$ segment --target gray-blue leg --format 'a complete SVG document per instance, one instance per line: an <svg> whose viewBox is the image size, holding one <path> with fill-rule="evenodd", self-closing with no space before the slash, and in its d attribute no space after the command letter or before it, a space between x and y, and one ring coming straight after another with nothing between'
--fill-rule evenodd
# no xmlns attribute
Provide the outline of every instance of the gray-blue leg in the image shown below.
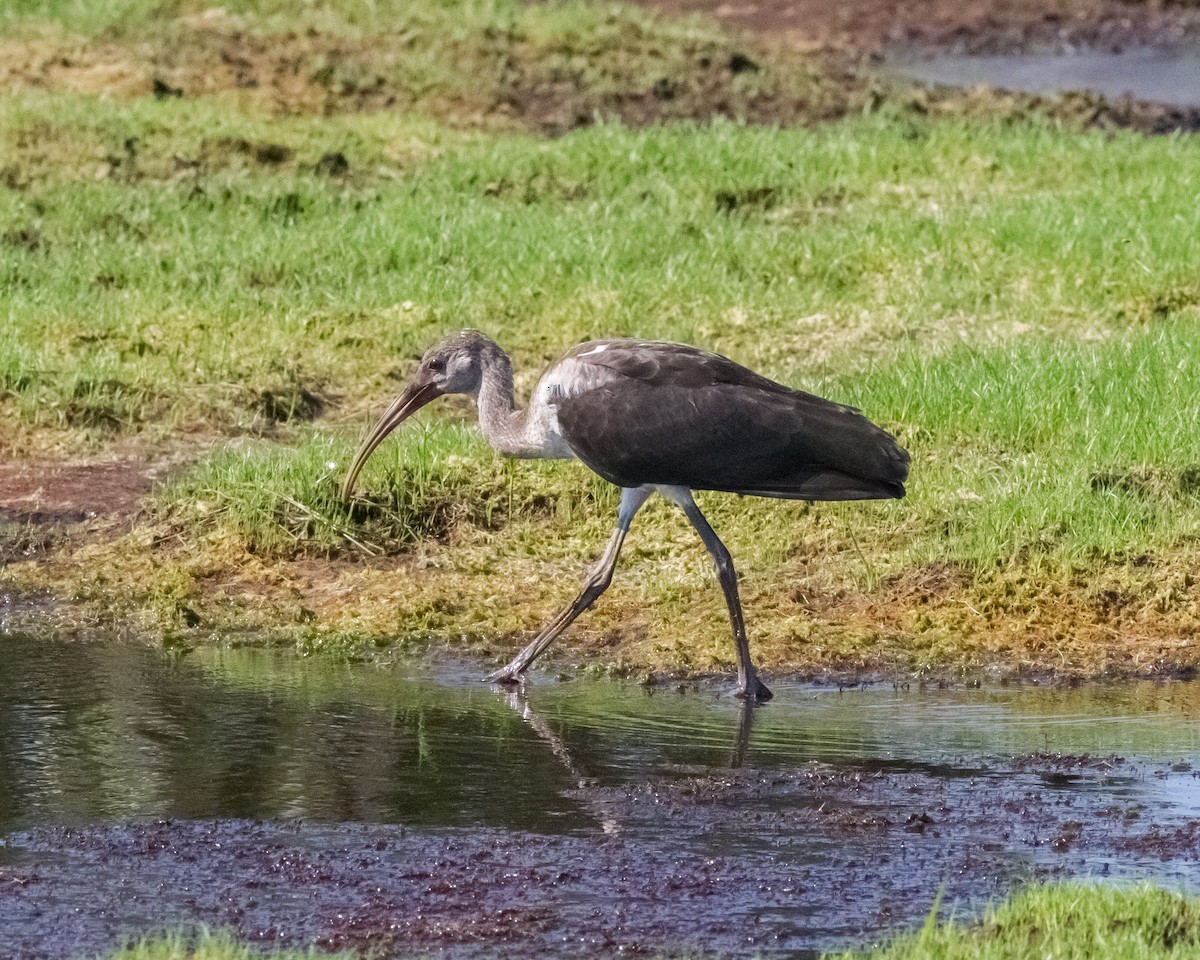
<svg viewBox="0 0 1200 960"><path fill-rule="evenodd" d="M774 695L760 680L751 660L738 588L736 571L730 554L695 503L690 490L683 487L661 487L659 491L681 507L696 530L713 558L719 580L727 603L738 660L738 696L759 701L770 700Z"/></svg>
<svg viewBox="0 0 1200 960"><path fill-rule="evenodd" d="M634 517L654 490L648 487L622 489L617 525L602 556L587 577L577 598L557 615L526 648L521 651L509 664L485 678L486 682L517 683L528 668L578 616L590 607L610 585L622 544Z"/></svg>

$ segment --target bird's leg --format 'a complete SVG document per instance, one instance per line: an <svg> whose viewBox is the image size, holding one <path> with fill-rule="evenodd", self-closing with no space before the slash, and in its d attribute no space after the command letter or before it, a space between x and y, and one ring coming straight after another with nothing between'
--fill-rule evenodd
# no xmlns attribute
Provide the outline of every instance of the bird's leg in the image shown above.
<svg viewBox="0 0 1200 960"><path fill-rule="evenodd" d="M527 647L522 650L509 664L485 678L487 682L515 683L534 661L576 618L593 604L610 584L616 562L626 531L617 526L601 558L589 574L579 595L550 622Z"/></svg>
<svg viewBox="0 0 1200 960"><path fill-rule="evenodd" d="M759 678L751 660L737 584L737 576L730 553L709 524L695 502L690 491L682 487L663 488L664 494L681 506L690 521L697 531L714 560L717 575L724 593L730 617L738 659L738 696L751 700L764 701L774 696Z"/></svg>
<svg viewBox="0 0 1200 960"><path fill-rule="evenodd" d="M516 683L528 668L579 615L589 608L610 585L620 550L633 518L652 492L652 488L623 488L617 525L602 556L589 573L578 596L566 607L506 666L484 678L486 682Z"/></svg>

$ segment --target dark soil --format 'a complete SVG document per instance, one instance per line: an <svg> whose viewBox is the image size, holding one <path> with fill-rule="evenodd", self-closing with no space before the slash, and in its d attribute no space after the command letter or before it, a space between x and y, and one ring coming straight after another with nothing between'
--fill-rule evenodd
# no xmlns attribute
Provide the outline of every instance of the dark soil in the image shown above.
<svg viewBox="0 0 1200 960"><path fill-rule="evenodd" d="M122 459L102 463L14 462L0 464L0 522L35 524L76 523L100 517L133 517L162 466L139 459Z"/></svg>
<svg viewBox="0 0 1200 960"><path fill-rule="evenodd" d="M880 54L887 46L913 46L964 53L991 54L1042 51L1064 52L1081 46L1116 51L1132 45L1164 46L1200 40L1200 8L1194 5L1122 0L870 0L845 0L839 3L811 0L634 0L644 6L672 13L703 13L732 26L778 38L794 48L865 55Z"/></svg>

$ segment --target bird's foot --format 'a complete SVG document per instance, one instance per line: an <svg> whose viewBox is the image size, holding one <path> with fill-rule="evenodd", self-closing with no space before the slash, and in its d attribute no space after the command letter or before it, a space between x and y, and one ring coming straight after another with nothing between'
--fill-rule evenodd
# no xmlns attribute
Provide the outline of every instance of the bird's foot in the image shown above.
<svg viewBox="0 0 1200 960"><path fill-rule="evenodd" d="M736 693L737 697L744 700L762 703L771 700L774 695L757 676L752 676L748 682L743 681Z"/></svg>
<svg viewBox="0 0 1200 960"><path fill-rule="evenodd" d="M524 680L524 670L515 663L511 663L506 666L484 677L483 682L503 685L509 687L519 686Z"/></svg>

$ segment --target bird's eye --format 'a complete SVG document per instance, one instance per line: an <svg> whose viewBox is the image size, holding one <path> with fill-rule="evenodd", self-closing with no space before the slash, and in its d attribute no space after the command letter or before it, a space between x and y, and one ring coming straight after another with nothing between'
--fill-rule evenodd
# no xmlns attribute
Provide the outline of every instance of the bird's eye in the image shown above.
<svg viewBox="0 0 1200 960"><path fill-rule="evenodd" d="M445 368L445 361L439 358L434 358L429 361L427 365L429 370L433 372L442 372Z"/></svg>

